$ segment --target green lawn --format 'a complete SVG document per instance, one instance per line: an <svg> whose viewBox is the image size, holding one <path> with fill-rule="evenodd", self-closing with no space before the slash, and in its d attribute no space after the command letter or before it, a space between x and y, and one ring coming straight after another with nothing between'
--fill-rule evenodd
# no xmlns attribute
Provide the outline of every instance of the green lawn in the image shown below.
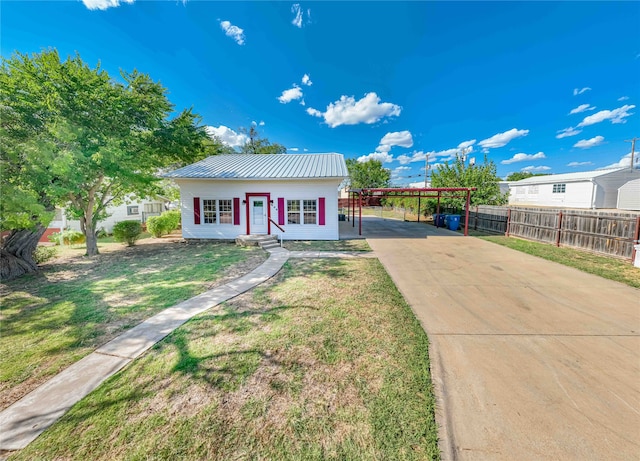
<svg viewBox="0 0 640 461"><path fill-rule="evenodd" d="M191 320L72 408L60 421L11 459L30 460L40 459L99 460L127 459L278 460L420 460L439 458L426 335L378 260L291 260L273 280Z"/></svg>
<svg viewBox="0 0 640 461"><path fill-rule="evenodd" d="M634 267L629 262L614 258L595 254L571 248L562 247L500 235L490 235L476 231L470 231L470 235L532 255L568 266L612 280L620 282L636 288L640 288L640 269Z"/></svg>
<svg viewBox="0 0 640 461"><path fill-rule="evenodd" d="M4 408L52 376L114 337L163 309L205 291L232 268L247 266L246 273L267 258L264 252L256 248L248 249L229 244L191 244L163 242L142 244L130 248L119 244L100 243L101 255L91 258L83 257L84 247L63 248L61 258L46 264L41 272L0 285L0 290L3 300L0 316L2 331L0 338L0 408Z"/></svg>

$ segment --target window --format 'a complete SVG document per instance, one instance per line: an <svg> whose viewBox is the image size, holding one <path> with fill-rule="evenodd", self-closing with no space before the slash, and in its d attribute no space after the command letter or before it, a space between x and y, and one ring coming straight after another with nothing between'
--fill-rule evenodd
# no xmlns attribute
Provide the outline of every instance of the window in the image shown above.
<svg viewBox="0 0 640 461"><path fill-rule="evenodd" d="M566 184L553 184L552 194L553 193L565 193L566 188Z"/></svg>
<svg viewBox="0 0 640 461"><path fill-rule="evenodd" d="M144 212L147 213L158 213L158 214L162 213L163 209L163 204L161 203L145 203L144 206Z"/></svg>
<svg viewBox="0 0 640 461"><path fill-rule="evenodd" d="M287 200L287 224L300 224L300 200Z"/></svg>
<svg viewBox="0 0 640 461"><path fill-rule="evenodd" d="M127 215L138 215L139 213L139 206L135 205L137 206L127 206Z"/></svg>
<svg viewBox="0 0 640 461"><path fill-rule="evenodd" d="M317 224L317 200L287 200L287 224Z"/></svg>
<svg viewBox="0 0 640 461"><path fill-rule="evenodd" d="M219 200L219 222L222 224L233 224L232 213L232 200L228 199Z"/></svg>
<svg viewBox="0 0 640 461"><path fill-rule="evenodd" d="M316 215L317 213L316 200L303 200L304 224L316 224Z"/></svg>
<svg viewBox="0 0 640 461"><path fill-rule="evenodd" d="M233 216L232 199L202 199L202 210L203 222L206 224L233 224Z"/></svg>

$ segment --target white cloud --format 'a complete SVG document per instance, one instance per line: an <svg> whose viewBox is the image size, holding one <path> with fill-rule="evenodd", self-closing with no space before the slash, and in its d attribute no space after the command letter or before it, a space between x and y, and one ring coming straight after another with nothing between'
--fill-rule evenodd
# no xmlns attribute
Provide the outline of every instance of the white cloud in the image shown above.
<svg viewBox="0 0 640 461"><path fill-rule="evenodd" d="M579 134L583 131L582 130L578 130L572 127L557 131L557 133L556 138L561 139L567 137L574 136Z"/></svg>
<svg viewBox="0 0 640 461"><path fill-rule="evenodd" d="M396 168L395 167L394 171L402 171L411 170L411 167L404 166L400 166Z"/></svg>
<svg viewBox="0 0 640 461"><path fill-rule="evenodd" d="M602 136L596 136L590 139L578 141L573 147L582 148L584 149L593 147L599 145L604 141L604 137Z"/></svg>
<svg viewBox="0 0 640 461"><path fill-rule="evenodd" d="M380 144L376 150L380 152L389 152L392 146L408 147L406 148L413 147L413 140L412 135L409 131L405 130L400 132L390 132L384 135L382 139L380 140Z"/></svg>
<svg viewBox="0 0 640 461"><path fill-rule="evenodd" d="M627 96L623 96L619 98L618 97L617 101L625 101L629 99L629 97Z"/></svg>
<svg viewBox="0 0 640 461"><path fill-rule="evenodd" d="M321 117L323 116L323 113L316 109L310 107L306 109L306 111L307 113L312 116Z"/></svg>
<svg viewBox="0 0 640 461"><path fill-rule="evenodd" d="M303 95L301 88L295 84L294 84L292 88L283 91L281 95L277 98L281 103L285 104L295 100L302 99Z"/></svg>
<svg viewBox="0 0 640 461"><path fill-rule="evenodd" d="M593 165L593 163L589 161L582 162L578 162L574 161L567 164L566 166L571 167L585 166L589 165Z"/></svg>
<svg viewBox="0 0 640 461"><path fill-rule="evenodd" d="M527 161L540 159L547 158L543 152L539 152L535 154L516 153L511 159L501 161L501 164L510 164L523 161Z"/></svg>
<svg viewBox="0 0 640 461"><path fill-rule="evenodd" d="M135 0L82 0L85 7L91 10L105 10L111 7L118 7L122 3L133 4Z"/></svg>
<svg viewBox="0 0 640 461"><path fill-rule="evenodd" d="M231 129L223 125L218 126L220 127L208 126L206 128L206 132L211 136L215 136L221 140L224 143L232 147L241 147L246 143L248 139L247 135L242 133L238 133Z"/></svg>
<svg viewBox="0 0 640 461"><path fill-rule="evenodd" d="M529 132L529 130L518 130L515 128L495 135L479 142L479 145L485 149L502 147L514 139L522 136L526 136Z"/></svg>
<svg viewBox="0 0 640 461"><path fill-rule="evenodd" d="M303 85L310 86L314 83L310 80L310 76L308 74L304 74L301 80Z"/></svg>
<svg viewBox="0 0 640 461"><path fill-rule="evenodd" d="M521 171L526 172L536 172L547 171L551 169L550 167L546 166L531 166L533 165L522 168Z"/></svg>
<svg viewBox="0 0 640 461"><path fill-rule="evenodd" d="M617 162L606 166L600 169L617 168L623 168L627 167L627 168L631 166L631 151L625 155ZM634 161L634 167L637 168L640 164L640 156L638 152L635 152Z"/></svg>
<svg viewBox="0 0 640 461"><path fill-rule="evenodd" d="M295 147L291 147L293 148L288 148L289 151L298 152L299 150L299 148Z"/></svg>
<svg viewBox="0 0 640 461"><path fill-rule="evenodd" d="M264 126L265 124L265 122L263 121L261 121L257 124L260 126Z"/></svg>
<svg viewBox="0 0 640 461"><path fill-rule="evenodd" d="M220 27L224 30L226 35L234 39L238 45L243 45L245 42L244 30L237 26L233 25L228 21L220 21Z"/></svg>
<svg viewBox="0 0 640 461"><path fill-rule="evenodd" d="M386 102L381 102L375 91L367 94L357 102L353 96L342 96L339 100L329 104L325 112L321 112L312 108L307 109L307 113L313 116L319 117L323 117L325 122L332 128L342 125L355 125L361 123L372 124L380 120L385 117L399 116L402 109L400 106Z"/></svg>
<svg viewBox="0 0 640 461"><path fill-rule="evenodd" d="M387 153L383 152L376 152L366 155L362 156L357 159L358 162L362 163L366 162L370 160L377 160L383 163L389 163L393 161L393 156Z"/></svg>
<svg viewBox="0 0 640 461"><path fill-rule="evenodd" d="M591 90L591 88L587 87L585 87L581 89L576 88L573 90L573 94L574 96L579 95Z"/></svg>
<svg viewBox="0 0 640 461"><path fill-rule="evenodd" d="M588 111L595 110L596 106L591 106L588 104L582 104L577 107L573 109L570 111L569 115L583 112Z"/></svg>
<svg viewBox="0 0 640 461"><path fill-rule="evenodd" d="M291 6L291 12L294 13L294 17L292 21L293 25L299 28L303 27L305 11L302 8L300 4L296 3ZM309 8L306 11L307 19L307 23L311 22L310 21L311 12Z"/></svg>
<svg viewBox="0 0 640 461"><path fill-rule="evenodd" d="M472 146L476 143L476 140L474 139L471 140L462 142L458 145L459 150L460 149L464 149L468 148Z"/></svg>
<svg viewBox="0 0 640 461"><path fill-rule="evenodd" d="M582 122L578 124L578 127L582 127L591 125L602 122L609 119L613 124L626 123L625 118L634 114L629 112L629 111L635 108L635 105L625 105L621 107L613 110L603 110L584 118Z"/></svg>

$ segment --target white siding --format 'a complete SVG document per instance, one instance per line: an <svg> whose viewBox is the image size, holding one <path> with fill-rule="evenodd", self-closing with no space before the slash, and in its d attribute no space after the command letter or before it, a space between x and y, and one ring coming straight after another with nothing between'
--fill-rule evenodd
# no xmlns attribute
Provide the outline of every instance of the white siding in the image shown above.
<svg viewBox="0 0 640 461"><path fill-rule="evenodd" d="M534 184L524 185L510 184L511 191L508 204L534 206L546 206L580 208L590 208L593 188L591 181L582 181L576 182L561 183L566 185L564 193L553 193L553 183L545 184Z"/></svg>
<svg viewBox="0 0 640 461"><path fill-rule="evenodd" d="M635 179L628 182L619 188L618 193L617 209L640 211L640 177L639 179Z"/></svg>
<svg viewBox="0 0 640 461"><path fill-rule="evenodd" d="M118 222L126 220L134 220L143 222L144 204L157 204L164 209L164 202L155 200L143 200L141 201L132 201L116 206L107 206L107 212L109 215L106 219L98 222L96 231L103 228L109 233L112 233L114 225ZM79 231L81 229L79 220L54 220L49 224L48 228L68 228ZM129 207L137 207L139 213L129 214ZM145 214L147 219L149 214Z"/></svg>
<svg viewBox="0 0 640 461"><path fill-rule="evenodd" d="M285 234L271 224L271 234L281 234L284 240L335 240L339 239L338 222L338 190L341 180L332 179L326 180L279 180L275 181L261 180L250 181L244 180L194 180L176 179L176 183L181 187L182 233L184 238L215 239L232 239L247 232L247 203L242 203L246 198L246 193L270 193L270 216L273 221L278 222L278 198L287 200L300 199L300 200L325 198L325 225L284 224ZM240 225L226 224L204 224L203 218L200 225L194 223L194 197L200 198L201 208L203 199L240 199Z"/></svg>
<svg viewBox="0 0 640 461"><path fill-rule="evenodd" d="M602 176L595 179L600 189L602 189L603 193L602 197L599 196L596 202L596 208L616 208L618 200L618 189L631 180L640 177L640 173L638 170L624 169L611 174Z"/></svg>

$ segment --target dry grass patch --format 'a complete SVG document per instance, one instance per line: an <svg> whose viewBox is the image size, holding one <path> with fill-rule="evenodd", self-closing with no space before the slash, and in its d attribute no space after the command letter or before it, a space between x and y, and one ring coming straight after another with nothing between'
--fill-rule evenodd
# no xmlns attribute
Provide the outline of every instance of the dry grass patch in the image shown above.
<svg viewBox="0 0 640 461"><path fill-rule="evenodd" d="M308 460L342 459L349 460L439 459L426 335L379 262L375 260L298 260L288 263L280 274L269 282L213 310L194 318L74 407L65 417L14 458L19 459L196 459L219 460L241 459Z"/></svg>
<svg viewBox="0 0 640 461"><path fill-rule="evenodd" d="M256 248L244 249L231 244L187 244L157 239L147 239L145 244L127 248L119 244L108 244L101 248L103 254L90 258L83 256L81 249L67 249L63 256L44 265L41 272L0 285L0 295L3 299L0 315L2 330L0 337L0 409L5 408L65 368L124 331L164 309L250 271L266 260L266 253Z"/></svg>

